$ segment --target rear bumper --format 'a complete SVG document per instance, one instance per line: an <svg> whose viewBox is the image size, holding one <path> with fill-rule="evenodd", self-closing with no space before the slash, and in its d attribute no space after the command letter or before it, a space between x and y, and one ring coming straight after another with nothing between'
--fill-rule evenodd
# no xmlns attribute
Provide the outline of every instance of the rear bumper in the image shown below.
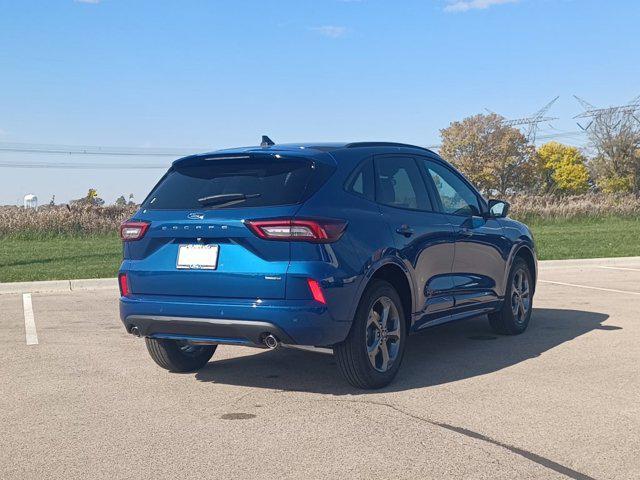
<svg viewBox="0 0 640 480"><path fill-rule="evenodd" d="M262 338L268 334L276 336L281 342L294 345L329 346L346 339L351 323L334 321L328 308L313 301L301 300L279 300L251 301L231 299L218 299L214 302L209 299L185 299L181 297L153 296L120 297L120 317L128 332L135 325L142 336L161 338L199 337L215 343L262 346Z"/></svg>
<svg viewBox="0 0 640 480"><path fill-rule="evenodd" d="M254 346L264 346L263 340L268 334L272 334L280 341L287 344L294 343L289 336L277 326L269 322L204 318L193 318L158 316L131 315L126 318L125 323L128 331L133 327L137 328L141 336L156 338L178 339L183 338L196 339L213 343L232 344Z"/></svg>

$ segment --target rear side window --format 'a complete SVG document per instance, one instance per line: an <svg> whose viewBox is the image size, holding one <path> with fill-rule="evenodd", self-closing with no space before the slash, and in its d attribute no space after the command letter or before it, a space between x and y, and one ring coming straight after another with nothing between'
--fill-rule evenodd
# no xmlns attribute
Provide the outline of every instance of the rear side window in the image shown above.
<svg viewBox="0 0 640 480"><path fill-rule="evenodd" d="M147 198L143 207L150 209L188 209L256 207L295 204L301 202L306 194L315 173L315 165L309 161L301 159L252 158L237 158L199 160L195 163L173 167Z"/></svg>
<svg viewBox="0 0 640 480"><path fill-rule="evenodd" d="M376 199L379 203L395 207L417 210L431 211L432 208L423 178L414 159L410 157L394 157L376 157L376 172L377 176Z"/></svg>
<svg viewBox="0 0 640 480"><path fill-rule="evenodd" d="M374 200L375 196L374 175L374 170L372 160L367 160L355 170L347 184L347 191L365 197L370 200Z"/></svg>

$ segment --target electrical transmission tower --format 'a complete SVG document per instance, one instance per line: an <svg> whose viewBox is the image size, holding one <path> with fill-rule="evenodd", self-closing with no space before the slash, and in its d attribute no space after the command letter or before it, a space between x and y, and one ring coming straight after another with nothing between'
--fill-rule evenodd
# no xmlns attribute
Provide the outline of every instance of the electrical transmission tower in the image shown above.
<svg viewBox="0 0 640 480"><path fill-rule="evenodd" d="M543 107L532 115L528 117L507 120L503 120L502 125L513 127L519 126L526 127L525 134L530 143L535 144L536 138L540 123L549 122L557 119L557 117L547 117L545 115L554 103L558 100L559 96L557 96Z"/></svg>
<svg viewBox="0 0 640 480"><path fill-rule="evenodd" d="M636 114L640 109L640 96L636 97L626 104L622 105L604 108L597 108L588 102L574 94L574 97L581 105L585 110L573 119L590 119L588 124L584 127L580 122L576 122L582 130L587 131L591 126L604 118L610 118L613 116L619 116L619 123L625 120L634 120L640 123L640 119Z"/></svg>

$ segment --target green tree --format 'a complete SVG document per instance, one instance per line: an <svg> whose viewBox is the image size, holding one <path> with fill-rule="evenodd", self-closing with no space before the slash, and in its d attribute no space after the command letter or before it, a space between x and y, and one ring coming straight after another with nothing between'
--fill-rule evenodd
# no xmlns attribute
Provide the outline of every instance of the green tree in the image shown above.
<svg viewBox="0 0 640 480"><path fill-rule="evenodd" d="M590 186L589 183L590 178L586 163L586 159L577 148L556 142L550 142L540 147L537 151L538 165L540 175L541 187L544 192L560 192L570 194L578 194L587 192Z"/></svg>
<svg viewBox="0 0 640 480"><path fill-rule="evenodd" d="M127 204L127 202L124 196L122 195L116 199L115 204L117 206L126 206Z"/></svg>
<svg viewBox="0 0 640 480"><path fill-rule="evenodd" d="M525 191L532 188L536 174L536 165L535 150L519 130L504 125L502 117L494 113L487 115L481 114L466 118L459 122L454 122L441 131L442 143L440 154L458 168L481 190L488 193L496 192L501 194Z"/></svg>

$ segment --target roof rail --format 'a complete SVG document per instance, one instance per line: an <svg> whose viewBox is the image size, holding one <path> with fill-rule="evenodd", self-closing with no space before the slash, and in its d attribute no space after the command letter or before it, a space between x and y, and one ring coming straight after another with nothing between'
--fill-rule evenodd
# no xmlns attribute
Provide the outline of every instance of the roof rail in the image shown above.
<svg viewBox="0 0 640 480"><path fill-rule="evenodd" d="M344 148L356 148L379 147L402 147L418 149L430 152L432 151L426 148L414 145L394 142L353 142L346 144Z"/></svg>

